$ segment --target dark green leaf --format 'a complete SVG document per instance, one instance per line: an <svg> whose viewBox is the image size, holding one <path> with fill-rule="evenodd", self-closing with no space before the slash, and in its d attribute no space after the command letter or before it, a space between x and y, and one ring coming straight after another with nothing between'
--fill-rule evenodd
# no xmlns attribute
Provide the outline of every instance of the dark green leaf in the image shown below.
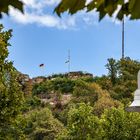
<svg viewBox="0 0 140 140"><path fill-rule="evenodd" d="M58 16L62 15L60 14L67 11L71 14L73 14L77 12L78 10L82 10L85 6L86 0L70 0L72 1L68 0L62 0L60 4L55 8L54 12L56 12Z"/></svg>
<svg viewBox="0 0 140 140"><path fill-rule="evenodd" d="M129 9L131 13L131 19L140 19L140 0L130 0L129 3Z"/></svg>
<svg viewBox="0 0 140 140"><path fill-rule="evenodd" d="M2 13L8 14L9 12L9 6L11 6L17 9L22 12L23 12L23 3L19 0L1 0L0 5L0 14L1 16L0 17L2 17Z"/></svg>

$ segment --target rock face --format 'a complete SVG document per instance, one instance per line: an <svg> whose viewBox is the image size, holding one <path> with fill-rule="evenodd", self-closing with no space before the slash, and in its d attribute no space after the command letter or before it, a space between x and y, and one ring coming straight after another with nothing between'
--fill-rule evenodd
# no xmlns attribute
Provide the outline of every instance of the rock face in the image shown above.
<svg viewBox="0 0 140 140"><path fill-rule="evenodd" d="M92 78L94 76L92 74L88 73L84 73L80 71L75 71L77 72L72 72L68 73L68 77L72 79L83 78Z"/></svg>
<svg viewBox="0 0 140 140"><path fill-rule="evenodd" d="M32 83L32 79L30 79L29 75L20 73L19 72L18 81L21 85L22 87L22 91L23 91L25 95L31 95L32 94L32 90L33 84Z"/></svg>
<svg viewBox="0 0 140 140"><path fill-rule="evenodd" d="M48 80L56 80L54 79L59 77L60 78L68 78L72 79L85 78L93 78L93 75L90 73L79 71L75 71L71 72L62 74L54 74L45 78Z"/></svg>
<svg viewBox="0 0 140 140"><path fill-rule="evenodd" d="M38 77L32 78L33 85L34 84L38 84L46 80L46 77L40 76Z"/></svg>
<svg viewBox="0 0 140 140"><path fill-rule="evenodd" d="M56 107L59 103L59 105L63 106L69 103L72 97L72 95L70 94L62 95L60 100L56 94L52 94L51 96L50 94L50 98L41 98L42 103L46 103L44 104L49 103L52 107Z"/></svg>
<svg viewBox="0 0 140 140"><path fill-rule="evenodd" d="M29 76L30 75L24 74L19 72L18 77L18 81L23 87L23 85L31 80Z"/></svg>
<svg viewBox="0 0 140 140"><path fill-rule="evenodd" d="M33 87L34 84L40 84L40 83L45 81L48 80L54 80L59 77L62 78L69 78L73 80L75 80L79 78L93 78L93 75L89 73L87 73L80 71L75 71L73 72L61 74L57 74L50 76L46 77L42 76L35 77L31 79L29 76L30 75L24 74L19 72L19 76L18 80L22 87L22 91L27 95L31 94Z"/></svg>

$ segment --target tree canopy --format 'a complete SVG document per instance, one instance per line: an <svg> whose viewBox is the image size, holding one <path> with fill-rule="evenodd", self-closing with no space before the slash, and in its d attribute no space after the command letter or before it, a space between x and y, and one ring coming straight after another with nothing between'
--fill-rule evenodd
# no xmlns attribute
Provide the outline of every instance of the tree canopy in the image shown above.
<svg viewBox="0 0 140 140"><path fill-rule="evenodd" d="M99 20L103 19L106 15L109 15L111 18L117 10L118 11L116 15L115 13L117 19L122 20L124 15L129 16L130 16L130 19L140 19L140 1L138 0L128 0L127 2L124 0L91 0L88 4L86 0L70 0L72 1L66 0L62 0L55 9L55 13L56 12L58 16L61 16L61 14L67 11L71 15L76 13L80 10L86 10L86 12L95 11L99 13Z"/></svg>
<svg viewBox="0 0 140 140"><path fill-rule="evenodd" d="M9 131L9 127L13 122L20 111L21 106L23 101L23 95L19 84L17 81L17 72L15 68L13 66L12 62L7 60L8 55L8 51L9 41L12 35L11 32L11 30L5 31L3 31L3 27L4 26L0 25L0 139L8 133L7 131Z"/></svg>
<svg viewBox="0 0 140 140"><path fill-rule="evenodd" d="M132 20L136 19L140 19L140 1L138 0L127 0L129 1L121 0L91 0L88 4L86 0L70 0L72 1L66 0L61 0L61 1L54 10L54 12L56 12L58 16L61 16L62 13L67 12L72 15L73 14L74 14L81 10L86 10L86 12L95 11L99 13L99 20L103 19L106 15L109 15L111 18L117 10L117 13L115 15L117 19L122 20L124 15L129 16ZM17 9L22 12L25 10L23 9L24 3L20 0L1 0L0 5L0 16L1 18L3 13L9 14L9 6L11 6Z"/></svg>
<svg viewBox="0 0 140 140"><path fill-rule="evenodd" d="M0 16L1 18L3 13L8 14L9 14L9 6L11 6L21 11L22 13L23 11L23 3L19 0L1 0L0 5Z"/></svg>

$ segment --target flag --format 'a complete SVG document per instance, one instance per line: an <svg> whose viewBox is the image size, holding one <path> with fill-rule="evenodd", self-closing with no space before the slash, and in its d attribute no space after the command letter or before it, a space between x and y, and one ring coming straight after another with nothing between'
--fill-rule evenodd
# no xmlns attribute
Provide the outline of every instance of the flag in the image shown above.
<svg viewBox="0 0 140 140"><path fill-rule="evenodd" d="M69 63L69 60L68 60L64 63Z"/></svg>
<svg viewBox="0 0 140 140"><path fill-rule="evenodd" d="M44 67L44 64L40 64L39 67Z"/></svg>

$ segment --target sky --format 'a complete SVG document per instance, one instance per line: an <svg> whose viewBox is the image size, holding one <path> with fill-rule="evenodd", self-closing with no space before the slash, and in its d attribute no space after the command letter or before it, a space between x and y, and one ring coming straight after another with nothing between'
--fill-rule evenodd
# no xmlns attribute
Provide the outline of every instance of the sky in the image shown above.
<svg viewBox="0 0 140 140"><path fill-rule="evenodd" d="M105 66L108 58L121 59L121 38L122 24L114 18L107 17L100 22L98 22L98 13L94 12L86 13L85 11L81 11L75 15L71 16L66 13L63 14L61 18L60 18L53 12L54 8L59 2L59 0L22 0L25 4L24 10L25 10L24 15L15 9L10 6L10 15L8 16L4 15L4 16L1 22L4 26L6 30L13 29L13 36L10 42L12 46L9 47L9 60L13 61L16 68L21 72L27 74L31 77L42 76L40 75L47 76L56 73L63 73L68 72L68 66L65 62L68 58L68 50L70 50L71 58L71 71L82 71L91 73L95 76L100 76L107 73ZM125 22L125 56L129 56L131 58L140 61L140 21L130 21L126 19ZM44 67L40 68L39 65L43 63Z"/></svg>

